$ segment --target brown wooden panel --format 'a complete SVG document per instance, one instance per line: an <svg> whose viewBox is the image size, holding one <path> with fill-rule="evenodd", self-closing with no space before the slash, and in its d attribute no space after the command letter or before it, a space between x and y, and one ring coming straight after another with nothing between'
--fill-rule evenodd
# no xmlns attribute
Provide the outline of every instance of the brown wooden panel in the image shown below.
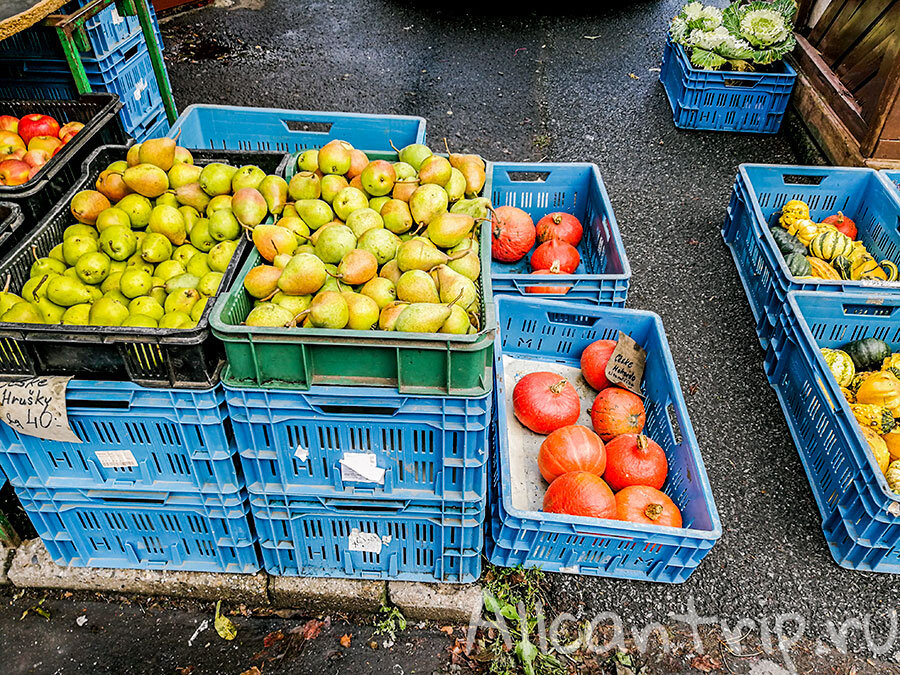
<svg viewBox="0 0 900 675"><path fill-rule="evenodd" d="M886 20L887 16L874 25L850 51L832 68L849 90L853 91L871 77L875 75L880 67L885 51L889 49L891 40L898 39L896 21Z"/></svg>
<svg viewBox="0 0 900 675"><path fill-rule="evenodd" d="M866 33L874 28L876 23L889 8L896 4L896 0L862 0L854 7L848 4L837 18L834 24L817 46L827 64L834 66L853 45L863 38Z"/></svg>
<svg viewBox="0 0 900 675"><path fill-rule="evenodd" d="M889 160L900 160L900 140L882 140L877 145L873 157L875 158Z"/></svg>
<svg viewBox="0 0 900 675"><path fill-rule="evenodd" d="M817 47L824 36L833 23L835 19L844 7L850 0L835 0L829 4L825 11L815 26L813 26L808 37L809 43Z"/></svg>
<svg viewBox="0 0 900 675"><path fill-rule="evenodd" d="M885 122L881 135L881 139L894 140L900 140L900 96L894 100L892 108Z"/></svg>

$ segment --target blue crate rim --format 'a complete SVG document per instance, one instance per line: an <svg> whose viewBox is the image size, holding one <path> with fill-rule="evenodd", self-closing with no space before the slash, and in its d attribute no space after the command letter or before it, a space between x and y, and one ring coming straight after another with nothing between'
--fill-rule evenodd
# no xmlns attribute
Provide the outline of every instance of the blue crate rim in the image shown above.
<svg viewBox="0 0 900 675"><path fill-rule="evenodd" d="M876 293L895 289L900 290L900 280L893 282L874 282L847 280L835 280L815 278L811 280L797 277L791 274L784 259L771 234L769 224L763 216L762 211L754 191L748 188L752 185L746 167L759 168L783 172L788 170L799 175L822 173L824 171L831 173L848 172L873 175L884 188L886 193L895 206L900 216L900 191L891 189L889 184L885 184L885 177L875 170L863 167L838 167L741 163L739 167L739 174L748 189L745 190L736 183L735 188L742 190L748 199L753 211L753 222L758 225L764 242L783 275L791 283L799 285L810 284L831 286L837 289L848 287L855 293ZM831 291L816 291L820 293L827 293Z"/></svg>
<svg viewBox="0 0 900 675"><path fill-rule="evenodd" d="M900 298L895 295L864 295L801 291L792 291L788 293L786 303L796 320L796 327L802 334L802 338L812 345L817 367L828 376L830 370L824 360L817 343L795 299L801 297L837 303L855 302L879 306L886 302L892 303L900 309ZM876 481L881 488L884 497L894 502L900 502L900 494L893 493L889 488L885 477L876 463L874 456L860 430L845 398L833 377L825 377L822 384L826 389L825 393L828 398L838 402L836 412L842 414L846 420L852 424L855 435L851 442L855 441L861 454L865 455Z"/></svg>
<svg viewBox="0 0 900 675"><path fill-rule="evenodd" d="M530 170L523 167L548 167L561 166L590 169L600 190L601 198L608 208L609 223L612 236L612 245L619 251L623 269L623 273L613 274L557 274L541 275L521 273L490 273L491 279L515 281L525 278L539 282L576 282L580 280L620 280L629 281L632 275L632 271L622 239L617 220L603 180L599 168L595 163L583 162L564 163L542 162L535 163L493 162L489 167L490 171L497 165L522 167L523 171ZM554 211L548 210L548 214Z"/></svg>
<svg viewBox="0 0 900 675"><path fill-rule="evenodd" d="M706 502L713 528L709 530L670 527L632 523L608 519L598 519L560 514L551 514L540 511L524 511L513 507L508 491L501 491L501 504L508 515L523 520L533 520L536 514L542 518L551 518L559 523L589 528L599 527L622 531L623 538L630 534L636 537L647 535L689 536L694 538L715 541L721 538L722 530L717 508L712 500ZM494 298L499 310L500 304L525 302L538 305L550 311L560 312L568 309L581 313L587 311L624 316L640 316L652 320L661 336L662 358L674 369L674 363L661 318L654 312L603 306L593 307L544 300L501 295ZM695 450L698 478L705 493L712 494L706 470L689 416L685 415L685 423L681 429L682 442L690 445ZM497 382L501 382L502 366L502 340L497 340L494 346L495 369ZM499 460L499 453L495 461L499 462L502 484L511 485L511 474L508 466ZM687 409L680 386L675 386L672 391L674 403L683 410ZM505 416L497 414L497 433L508 437L508 429Z"/></svg>

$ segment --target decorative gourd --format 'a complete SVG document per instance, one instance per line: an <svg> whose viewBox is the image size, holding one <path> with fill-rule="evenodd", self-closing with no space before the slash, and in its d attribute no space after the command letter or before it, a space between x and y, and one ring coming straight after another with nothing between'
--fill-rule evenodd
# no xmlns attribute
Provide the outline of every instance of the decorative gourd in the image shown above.
<svg viewBox="0 0 900 675"><path fill-rule="evenodd" d="M880 270L880 267L871 255L866 254L865 256L860 256L852 260L851 279L856 280L862 279L864 275ZM882 273L885 279L887 278L882 269Z"/></svg>
<svg viewBox="0 0 900 675"><path fill-rule="evenodd" d="M896 460L891 462L885 474L889 489L891 489L895 494L900 494L900 460Z"/></svg>
<svg viewBox="0 0 900 675"><path fill-rule="evenodd" d="M797 238L790 234L784 229L776 226L769 229L777 246L781 253L786 256L792 253L806 254L806 246L800 242Z"/></svg>
<svg viewBox="0 0 900 675"><path fill-rule="evenodd" d="M895 426L894 430L889 433L881 435L886 444L892 460L896 460L900 459L900 427Z"/></svg>
<svg viewBox="0 0 900 675"><path fill-rule="evenodd" d="M856 373L854 364L850 356L841 350L837 350L822 348L821 352L825 361L835 380L840 387L846 387L850 385Z"/></svg>
<svg viewBox="0 0 900 675"><path fill-rule="evenodd" d="M855 395L862 383L878 371L865 371L863 372L857 372L857 373L851 382L848 388L851 392Z"/></svg>
<svg viewBox="0 0 900 675"><path fill-rule="evenodd" d="M893 282L897 281L900 275L897 264L889 260L881 260L879 265L885 273L886 277L886 281Z"/></svg>
<svg viewBox="0 0 900 675"><path fill-rule="evenodd" d="M831 261L838 256L848 255L852 250L852 240L848 237L835 230L822 231L813 238L809 245L810 254L827 261Z"/></svg>
<svg viewBox="0 0 900 675"><path fill-rule="evenodd" d="M835 226L837 230L846 235L852 239L856 239L857 233L857 227L853 220L847 217L839 210L838 213L825 218L823 222Z"/></svg>
<svg viewBox="0 0 900 675"><path fill-rule="evenodd" d="M856 394L858 403L863 404L873 404L883 406L889 410L893 416L900 417L900 380L891 372L879 372L862 383Z"/></svg>
<svg viewBox="0 0 900 675"><path fill-rule="evenodd" d="M841 279L838 273L830 264L819 258L810 256L806 256L806 259L809 263L812 276L823 279L840 281Z"/></svg>
<svg viewBox="0 0 900 675"><path fill-rule="evenodd" d="M870 280L887 281L887 274L878 264L873 269L861 273L859 279L863 281Z"/></svg>
<svg viewBox="0 0 900 675"><path fill-rule="evenodd" d="M871 258L872 256L868 252L863 243L859 241L854 241L852 250L847 256L854 264L861 258Z"/></svg>
<svg viewBox="0 0 900 675"><path fill-rule="evenodd" d="M869 371L876 371L880 369L884 360L892 355L892 351L889 345L881 339L869 337L847 343L841 349L851 357L858 372Z"/></svg>
<svg viewBox="0 0 900 675"><path fill-rule="evenodd" d="M885 358L882 362L880 369L884 371L896 369L900 368L900 351Z"/></svg>
<svg viewBox="0 0 900 675"><path fill-rule="evenodd" d="M849 389L841 386L840 391L850 405L856 403L855 393Z"/></svg>
<svg viewBox="0 0 900 675"><path fill-rule="evenodd" d="M810 265L803 253L791 253L784 257L785 262L792 276L811 276L811 271Z"/></svg>
<svg viewBox="0 0 900 675"><path fill-rule="evenodd" d="M890 461L890 455L885 441L873 430L869 427L860 425L859 428L875 458L880 470L884 473L887 471Z"/></svg>
<svg viewBox="0 0 900 675"><path fill-rule="evenodd" d="M850 280L852 271L852 263L848 257L843 255L835 257L832 261L832 265L837 271L842 280Z"/></svg>
<svg viewBox="0 0 900 675"><path fill-rule="evenodd" d="M783 228L788 228L798 219L810 219L810 213L808 205L804 202L800 200L790 200L782 208L782 212L779 221Z"/></svg>
<svg viewBox="0 0 900 675"><path fill-rule="evenodd" d="M857 404L850 405L851 410L855 418L860 425L869 427L873 429L880 435L890 433L895 427L895 423L893 415L890 410L882 406L870 404Z"/></svg>
<svg viewBox="0 0 900 675"><path fill-rule="evenodd" d="M811 241L819 232L819 228L817 224L808 219L796 219L788 228L788 233L794 236L808 247Z"/></svg>

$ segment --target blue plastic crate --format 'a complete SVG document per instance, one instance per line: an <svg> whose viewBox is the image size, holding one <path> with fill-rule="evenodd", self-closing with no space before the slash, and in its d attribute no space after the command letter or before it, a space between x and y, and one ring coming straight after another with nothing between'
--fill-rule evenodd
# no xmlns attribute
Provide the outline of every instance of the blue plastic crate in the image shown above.
<svg viewBox="0 0 900 675"><path fill-rule="evenodd" d="M574 274L532 276L530 262L531 252L516 263L491 262L491 280L495 294L525 295L597 305L625 307L631 272L613 210L597 166L585 163L558 164L502 162L490 164L484 195L490 197L493 207L505 205L517 207L527 212L535 222L548 213L560 211L572 214L583 224L584 236L578 248L582 260ZM529 293L524 289L533 285L562 286L570 289L564 294Z"/></svg>
<svg viewBox="0 0 900 675"><path fill-rule="evenodd" d="M256 538L249 519L246 494L239 493L231 497L217 499L186 494L81 491L17 488L16 494L55 563L77 567L92 567L238 573L256 573L260 567L255 545Z"/></svg>
<svg viewBox="0 0 900 675"><path fill-rule="evenodd" d="M202 104L187 106L170 130L170 138L180 132L179 145L190 148L256 150L275 150L283 152L296 152L319 147L335 139L343 140L362 150L391 151L391 141L398 149L413 143L424 143L426 122L422 117L388 115L238 107Z"/></svg>
<svg viewBox="0 0 900 675"><path fill-rule="evenodd" d="M742 164L739 170L722 232L726 244L730 249L752 310L761 344L765 349L778 317L782 313L788 291L900 292L900 284L875 281L835 281L812 278L798 278L791 275L769 231L770 226L777 225L781 208L788 200L799 199L809 204L812 219L817 222L840 211L853 220L858 228L858 238L877 260L888 259L900 263L900 192L894 190L872 169Z"/></svg>
<svg viewBox="0 0 900 675"><path fill-rule="evenodd" d="M150 112L144 121L135 128L127 129L126 127L126 132L138 142L151 138L158 138L166 136L170 128L164 105L161 103L158 107Z"/></svg>
<svg viewBox="0 0 900 675"><path fill-rule="evenodd" d="M890 171L884 170L879 173L890 183L890 184L900 190L900 171Z"/></svg>
<svg viewBox="0 0 900 675"><path fill-rule="evenodd" d="M290 496L251 495L250 501L264 567L269 574L291 576L332 577L430 582L471 583L480 577L483 542L483 509L476 514L459 516L459 506L427 507L402 502L392 507L349 499L322 500Z"/></svg>
<svg viewBox="0 0 900 675"><path fill-rule="evenodd" d="M194 490L204 493L234 494L244 486L236 464L234 440L226 421L228 413L221 388L198 390L144 388L129 382L74 380L69 381L66 393L67 413L71 428L84 443L67 443L42 439L17 432L7 424L0 422L0 465L16 487L85 488L184 491Z"/></svg>
<svg viewBox="0 0 900 675"><path fill-rule="evenodd" d="M789 294L784 314L779 320L766 355L766 372L780 402L823 520L823 528L835 559L839 564L856 569L857 552L852 555L842 541L841 530L850 531L854 545L870 548L900 551L900 496L891 492L875 461L848 405L820 353L820 348L837 348L853 340L875 336L889 343L894 350L900 350L900 295L860 295L800 292ZM900 573L900 561L896 561L896 571Z"/></svg>
<svg viewBox="0 0 900 675"><path fill-rule="evenodd" d="M123 16L119 14L116 5L112 5L86 22L87 35L91 45L91 50L80 54L83 62L87 63L108 58L120 45L141 32L138 16ZM57 60L65 62L65 56L58 36L52 27L35 25L0 42L0 58ZM157 17L153 5L148 3L149 11L157 41L161 50L163 45ZM58 13L73 12L87 2L74 2L60 9Z"/></svg>
<svg viewBox="0 0 900 675"><path fill-rule="evenodd" d="M251 493L442 500L479 503L485 498L487 477L487 432L490 419L490 394L478 398L411 396L380 388L317 386L306 392L225 387L225 395L248 489ZM384 472L377 482L366 481L364 476L343 467L341 461L368 460Z"/></svg>
<svg viewBox="0 0 900 675"><path fill-rule="evenodd" d="M136 36L123 49L119 58L104 63L102 68L97 64L85 63L85 70L93 91L106 91L118 95L124 105L119 114L125 129L132 129L141 124L150 112L163 104L147 46ZM45 98L67 98L77 95L73 79L66 64L46 61L12 62L0 62L0 96L11 98L16 90L27 92L34 88L36 94L46 94Z"/></svg>
<svg viewBox="0 0 900 675"><path fill-rule="evenodd" d="M797 77L796 71L786 62L780 62L781 73L757 73L722 71L710 71L696 68L692 65L684 48L667 40L664 49L660 77L672 109L675 127L686 129L763 133L778 133Z"/></svg>
<svg viewBox="0 0 900 675"><path fill-rule="evenodd" d="M674 583L685 581L721 535L721 527L702 459L686 409L660 317L649 312L501 296L496 299L500 329L500 341L495 345L496 401L497 416L493 476L498 496L493 506L492 527L495 531L494 545L488 547L490 562L504 566L526 565L554 571ZM680 529L570 516L516 508L511 497L511 455L508 438L509 395L504 380L503 355L540 362L578 367L583 348L599 339L617 339L619 331L629 335L648 352L642 387L646 412L645 433L664 449L670 470L663 491L670 496L682 512L684 527Z"/></svg>

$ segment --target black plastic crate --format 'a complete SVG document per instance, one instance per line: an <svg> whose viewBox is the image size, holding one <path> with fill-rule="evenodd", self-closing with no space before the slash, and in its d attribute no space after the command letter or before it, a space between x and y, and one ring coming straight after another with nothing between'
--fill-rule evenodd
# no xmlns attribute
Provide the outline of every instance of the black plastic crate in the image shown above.
<svg viewBox="0 0 900 675"><path fill-rule="evenodd" d="M148 387L207 388L216 384L224 361L224 347L210 332L208 318L214 303L210 300L195 329L172 329L0 323L0 375L63 375L108 380L129 380ZM64 230L75 221L68 210L71 199L81 189L93 189L99 173L111 163L125 158L128 146L104 146L95 150L84 165L84 173L58 201L52 210L0 265L0 279L11 276L11 290L18 292L28 278L34 255L45 256L61 241ZM192 150L196 165L221 162L237 166L255 164L268 173L280 173L290 156L280 153L224 150ZM220 292L228 289L250 246L247 238L242 238L220 285Z"/></svg>
<svg viewBox="0 0 900 675"><path fill-rule="evenodd" d="M14 238L18 230L19 232L24 222L24 218L21 208L17 204L10 202L0 202L0 257L4 251L8 251L13 246L7 242Z"/></svg>
<svg viewBox="0 0 900 675"><path fill-rule="evenodd" d="M61 125L72 120L82 122L86 126L51 159L33 179L20 186L0 186L0 201L10 201L18 204L22 210L26 227L19 228L13 236L0 243L0 256L4 256L27 233L28 229L39 222L82 175L82 164L95 149L103 145L126 143L128 138L117 115L123 104L115 94L103 93L84 94L76 99L53 100L49 99L16 100L0 98L0 115L7 114L19 117L32 113L39 113L53 116Z"/></svg>

